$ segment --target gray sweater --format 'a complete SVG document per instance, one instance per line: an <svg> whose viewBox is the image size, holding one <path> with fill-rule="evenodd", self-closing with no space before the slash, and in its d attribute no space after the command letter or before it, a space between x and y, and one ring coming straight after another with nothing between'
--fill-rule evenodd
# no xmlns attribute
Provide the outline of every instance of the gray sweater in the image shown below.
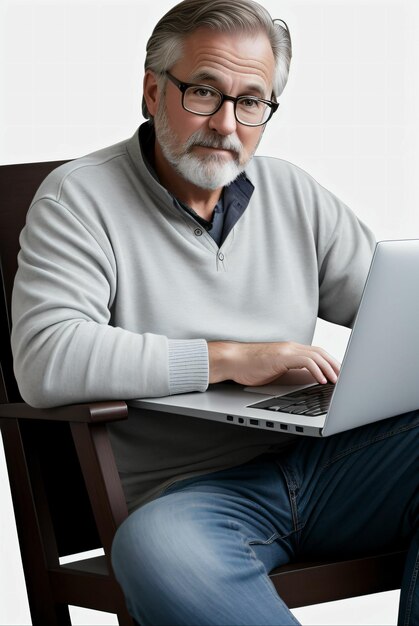
<svg viewBox="0 0 419 626"><path fill-rule="evenodd" d="M189 214L177 210L169 193L154 179L143 162L137 133L130 139L61 166L47 177L34 197L21 238L19 266L14 289L12 342L16 375L23 398L34 406L45 407L76 402L156 396L191 391L204 391L208 384L208 341L227 340L265 342L290 340L310 344L318 316L349 327L357 309L374 247L373 235L344 204L299 168L279 159L255 157L245 171L256 188L247 208L220 248ZM128 420L109 427L118 465L130 510L156 495L164 487L180 477L217 470L242 463L262 453L278 451L292 440L289 436L186 417L130 408Z"/></svg>

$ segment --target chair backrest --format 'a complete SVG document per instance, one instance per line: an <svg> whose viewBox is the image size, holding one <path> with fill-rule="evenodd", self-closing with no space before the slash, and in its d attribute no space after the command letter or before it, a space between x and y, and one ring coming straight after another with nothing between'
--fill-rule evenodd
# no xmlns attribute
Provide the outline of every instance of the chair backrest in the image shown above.
<svg viewBox="0 0 419 626"><path fill-rule="evenodd" d="M68 423L18 419L14 425L15 429L12 435L10 422L3 430L3 439L10 478L15 469L12 465L17 454L16 446L21 443L34 498L46 504L49 511L48 524L52 523L59 555L63 556L101 547L97 531ZM0 254L2 286L0 292L0 403L21 402L20 396L14 375L10 340L11 318L11 297L19 248L19 234L24 225L27 211L38 187L49 172L66 161L0 166Z"/></svg>
<svg viewBox="0 0 419 626"><path fill-rule="evenodd" d="M3 291L1 300L2 300L0 336L1 344L1 366L5 387L2 391L10 402L20 401L20 397L13 374L9 337L11 325L11 297L14 279L17 268L17 257L19 249L19 235L24 225L28 208L35 193L44 178L54 169L66 161L23 164L0 166L0 255Z"/></svg>

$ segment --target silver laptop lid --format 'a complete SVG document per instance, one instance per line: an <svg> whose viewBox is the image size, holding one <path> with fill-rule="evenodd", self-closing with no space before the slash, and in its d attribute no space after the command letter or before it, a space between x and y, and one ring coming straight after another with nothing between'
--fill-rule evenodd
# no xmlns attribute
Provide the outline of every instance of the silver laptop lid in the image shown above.
<svg viewBox="0 0 419 626"><path fill-rule="evenodd" d="M419 240L403 240L399 241L382 241L377 244L356 319L343 362L338 384L333 395L325 425L322 435L329 435L346 429L345 424L350 423L352 428L419 408Z"/></svg>

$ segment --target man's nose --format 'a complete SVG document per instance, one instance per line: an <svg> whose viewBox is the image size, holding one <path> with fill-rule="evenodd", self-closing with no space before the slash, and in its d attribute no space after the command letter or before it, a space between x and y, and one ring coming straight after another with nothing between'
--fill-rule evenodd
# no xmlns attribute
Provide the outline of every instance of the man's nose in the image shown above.
<svg viewBox="0 0 419 626"><path fill-rule="evenodd" d="M209 124L209 128L217 131L221 135L229 135L235 132L237 128L237 122L234 111L234 102L224 101L222 105L218 111L210 116Z"/></svg>

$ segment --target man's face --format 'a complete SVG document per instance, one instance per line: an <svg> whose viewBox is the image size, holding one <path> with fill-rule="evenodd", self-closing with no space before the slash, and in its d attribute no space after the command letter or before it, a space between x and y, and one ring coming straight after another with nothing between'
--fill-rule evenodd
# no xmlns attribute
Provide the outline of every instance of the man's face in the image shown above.
<svg viewBox="0 0 419 626"><path fill-rule="evenodd" d="M201 116L185 111L181 105L182 94L174 84L168 81L166 85L165 94L158 94L154 118L157 142L156 153L156 168L163 161L166 168L172 168L177 175L199 187L206 189L217 189L232 182L245 167L255 151L263 133L263 127L247 127L236 121L234 113L234 102L224 102L220 110L210 116ZM182 82L211 85L228 95L234 96L251 95L267 99L271 97L275 63L269 40L263 32L254 35L218 33L201 28L189 36L184 43L183 56L170 70L171 74Z"/></svg>

